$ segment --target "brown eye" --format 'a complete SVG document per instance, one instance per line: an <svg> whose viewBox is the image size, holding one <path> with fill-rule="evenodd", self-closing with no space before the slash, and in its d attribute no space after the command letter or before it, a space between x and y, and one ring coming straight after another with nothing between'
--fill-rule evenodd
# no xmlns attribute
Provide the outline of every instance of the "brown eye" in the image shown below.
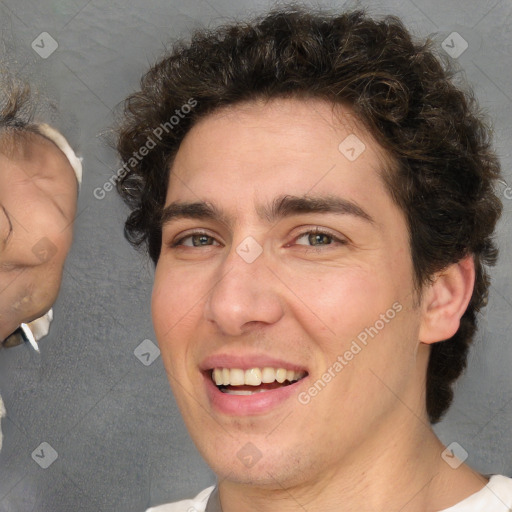
<svg viewBox="0 0 512 512"><path fill-rule="evenodd" d="M192 245L197 247L199 246L210 245L212 244L214 240L212 237L205 235L195 235L191 237L190 237L192 241Z"/></svg>
<svg viewBox="0 0 512 512"><path fill-rule="evenodd" d="M186 247L199 247L215 245L219 245L215 238L207 234L203 233L197 233L195 234L191 234L181 238L172 244L173 247L185 246Z"/></svg>
<svg viewBox="0 0 512 512"><path fill-rule="evenodd" d="M308 240L311 246L312 245L328 245L333 242L332 241L332 237L323 233L314 233L308 235Z"/></svg>
<svg viewBox="0 0 512 512"><path fill-rule="evenodd" d="M296 244L301 245L308 245L316 247L321 246L330 245L334 242L334 238L331 234L315 231L311 232L307 232L299 236L296 240Z"/></svg>

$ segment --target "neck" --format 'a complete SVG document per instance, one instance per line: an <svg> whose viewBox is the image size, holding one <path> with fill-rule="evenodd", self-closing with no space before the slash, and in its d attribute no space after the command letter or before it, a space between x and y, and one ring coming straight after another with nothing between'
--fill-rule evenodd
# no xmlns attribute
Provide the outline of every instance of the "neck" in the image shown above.
<svg viewBox="0 0 512 512"><path fill-rule="evenodd" d="M366 443L347 455L336 468L328 468L321 474L316 475L314 481L305 481L297 485L287 486L285 482L278 482L271 488L263 488L231 482L227 478L219 483L219 493L223 512L267 512L278 510L282 512L318 512L348 512L366 510L399 510L403 512L430 512L442 510L452 506L480 489L487 483L486 479L463 464L455 471L440 457L444 448L427 422L415 417L413 421L404 422L402 428L396 428L400 423L393 422L394 429L382 429ZM409 410L405 415L411 417Z"/></svg>

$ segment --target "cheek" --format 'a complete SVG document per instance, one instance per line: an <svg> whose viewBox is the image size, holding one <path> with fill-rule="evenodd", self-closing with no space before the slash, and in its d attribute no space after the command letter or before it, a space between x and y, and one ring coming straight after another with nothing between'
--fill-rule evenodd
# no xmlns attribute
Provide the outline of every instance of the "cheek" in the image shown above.
<svg viewBox="0 0 512 512"><path fill-rule="evenodd" d="M166 268L159 262L156 267L151 304L153 322L157 336L167 337L170 332L180 328L181 320L185 315L190 303L191 287L180 273Z"/></svg>
<svg viewBox="0 0 512 512"><path fill-rule="evenodd" d="M286 280L287 284L294 294L295 313L298 318L302 318L302 326L312 336L321 332L334 340L356 335L371 320L373 324L380 312L385 312L392 304L393 291L378 278L375 269L368 269L361 266L348 266L344 268L330 268L319 273L311 272L290 272Z"/></svg>
<svg viewBox="0 0 512 512"><path fill-rule="evenodd" d="M188 347L186 340L192 338L200 320L202 299L205 293L200 287L198 280L198 272L191 276L179 269L171 269L163 263L158 262L156 269L151 304L152 319L155 332L166 367L177 366L185 357Z"/></svg>

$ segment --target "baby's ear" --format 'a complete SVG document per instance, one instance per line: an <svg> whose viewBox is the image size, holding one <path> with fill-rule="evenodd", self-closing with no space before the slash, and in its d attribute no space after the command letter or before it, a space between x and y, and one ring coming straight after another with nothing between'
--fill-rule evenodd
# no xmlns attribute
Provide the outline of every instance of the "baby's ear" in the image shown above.
<svg viewBox="0 0 512 512"><path fill-rule="evenodd" d="M430 344L451 338L458 330L461 318L466 310L472 296L475 279L475 269L473 256L469 255L458 262L451 265L434 276L432 282L424 287L422 301L422 319L419 336L419 342Z"/></svg>

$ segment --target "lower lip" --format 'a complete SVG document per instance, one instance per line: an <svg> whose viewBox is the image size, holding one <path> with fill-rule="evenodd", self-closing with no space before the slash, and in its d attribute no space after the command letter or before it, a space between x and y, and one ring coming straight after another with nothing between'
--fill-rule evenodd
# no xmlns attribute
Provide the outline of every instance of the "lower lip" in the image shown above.
<svg viewBox="0 0 512 512"><path fill-rule="evenodd" d="M262 392L257 392L251 395L235 395L221 392L211 379L209 372L203 375L205 382L207 395L210 402L216 410L224 414L236 416L240 416L264 414L281 405L288 399L297 394L298 387L307 377L304 378L292 384L271 390Z"/></svg>

